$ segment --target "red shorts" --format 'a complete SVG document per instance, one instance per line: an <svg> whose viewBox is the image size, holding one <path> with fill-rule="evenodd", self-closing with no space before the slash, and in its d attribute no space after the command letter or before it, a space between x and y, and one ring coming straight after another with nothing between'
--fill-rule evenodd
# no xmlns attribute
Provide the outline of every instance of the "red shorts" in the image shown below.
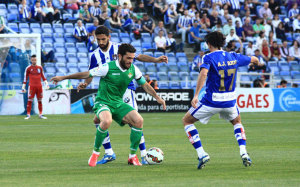
<svg viewBox="0 0 300 187"><path fill-rule="evenodd" d="M33 86L35 87L29 86L28 91L28 97L29 99L33 99L36 94L37 98L38 99L42 99L43 97L43 91L42 86Z"/></svg>

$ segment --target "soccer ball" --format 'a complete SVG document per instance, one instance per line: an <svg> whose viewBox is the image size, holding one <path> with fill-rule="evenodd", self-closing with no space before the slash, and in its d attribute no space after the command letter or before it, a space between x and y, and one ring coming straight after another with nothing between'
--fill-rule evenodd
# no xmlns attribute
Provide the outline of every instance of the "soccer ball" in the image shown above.
<svg viewBox="0 0 300 187"><path fill-rule="evenodd" d="M154 148L150 148L147 152L146 157L147 162L151 165L157 164L161 164L164 158L164 154L160 148L152 147Z"/></svg>

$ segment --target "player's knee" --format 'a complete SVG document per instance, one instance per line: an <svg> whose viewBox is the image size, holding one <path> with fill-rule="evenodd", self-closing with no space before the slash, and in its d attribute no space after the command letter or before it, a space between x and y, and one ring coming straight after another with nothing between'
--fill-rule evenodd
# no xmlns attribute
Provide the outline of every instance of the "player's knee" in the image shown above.
<svg viewBox="0 0 300 187"><path fill-rule="evenodd" d="M143 121L144 121L142 117L141 116L139 117L135 120L135 127L139 128L143 128Z"/></svg>
<svg viewBox="0 0 300 187"><path fill-rule="evenodd" d="M100 120L96 117L95 116L93 120L94 124L99 124L100 122Z"/></svg>
<svg viewBox="0 0 300 187"><path fill-rule="evenodd" d="M112 122L112 119L103 119L101 122L103 126L104 127L108 128Z"/></svg>

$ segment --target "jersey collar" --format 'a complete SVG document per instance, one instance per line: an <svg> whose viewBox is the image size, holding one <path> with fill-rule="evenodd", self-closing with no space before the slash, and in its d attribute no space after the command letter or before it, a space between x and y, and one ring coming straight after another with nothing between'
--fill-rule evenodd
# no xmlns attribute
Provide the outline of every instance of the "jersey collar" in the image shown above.
<svg viewBox="0 0 300 187"><path fill-rule="evenodd" d="M123 72L127 71L127 69L124 69L120 66L119 61L120 60L116 60L115 62L117 67Z"/></svg>

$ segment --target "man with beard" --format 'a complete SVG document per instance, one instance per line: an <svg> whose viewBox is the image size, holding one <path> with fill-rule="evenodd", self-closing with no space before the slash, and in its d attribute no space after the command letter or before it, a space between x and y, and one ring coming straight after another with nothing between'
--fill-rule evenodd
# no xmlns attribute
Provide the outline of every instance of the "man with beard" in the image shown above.
<svg viewBox="0 0 300 187"><path fill-rule="evenodd" d="M109 128L113 118L121 127L129 123L131 127L130 142L131 141L129 158L128 160L128 164L133 165L142 165L139 161L136 152L142 136L143 130L143 119L139 113L131 106L125 103L122 98L129 84L130 84L134 78L140 86L141 85L144 90L155 98L159 104L162 104L165 111L166 107L165 101L159 97L153 88L147 83L140 70L135 66L132 63L135 57L135 48L130 44L120 44L118 51L118 59L107 63L101 64L97 67L85 72L81 72L65 76L57 76L50 79L55 83L67 79L86 79L90 77L97 76L101 77L98 91L93 109L100 123L97 129L93 153L92 154L88 162L90 167L95 167L100 153L100 147L107 136ZM101 39L99 43L100 45Z"/></svg>
<svg viewBox="0 0 300 187"><path fill-rule="evenodd" d="M98 44L98 48L93 51L91 55L89 70L111 61L116 60L118 55L118 49L121 44L110 42L110 33L108 28L104 26L100 26L95 30L96 39ZM102 160L99 161L98 164L105 164L116 159L115 153L113 152L110 141L109 133L107 133L107 138L103 141L103 145L105 149L105 154ZM123 101L131 106L138 111L137 104L135 98L135 86L132 81L128 86L128 88L125 93L123 97ZM155 63L168 62L168 58L166 56L162 56L158 58L156 58L146 55L141 54L137 55L133 58L143 62L153 62ZM141 153L142 164L148 164L145 158L146 154L146 150L144 136L142 135L141 141L139 146ZM93 78L89 76L84 83L80 83L77 88L79 92L80 89L85 89L91 82ZM96 128L98 127L100 122L98 118L95 115L94 122Z"/></svg>

